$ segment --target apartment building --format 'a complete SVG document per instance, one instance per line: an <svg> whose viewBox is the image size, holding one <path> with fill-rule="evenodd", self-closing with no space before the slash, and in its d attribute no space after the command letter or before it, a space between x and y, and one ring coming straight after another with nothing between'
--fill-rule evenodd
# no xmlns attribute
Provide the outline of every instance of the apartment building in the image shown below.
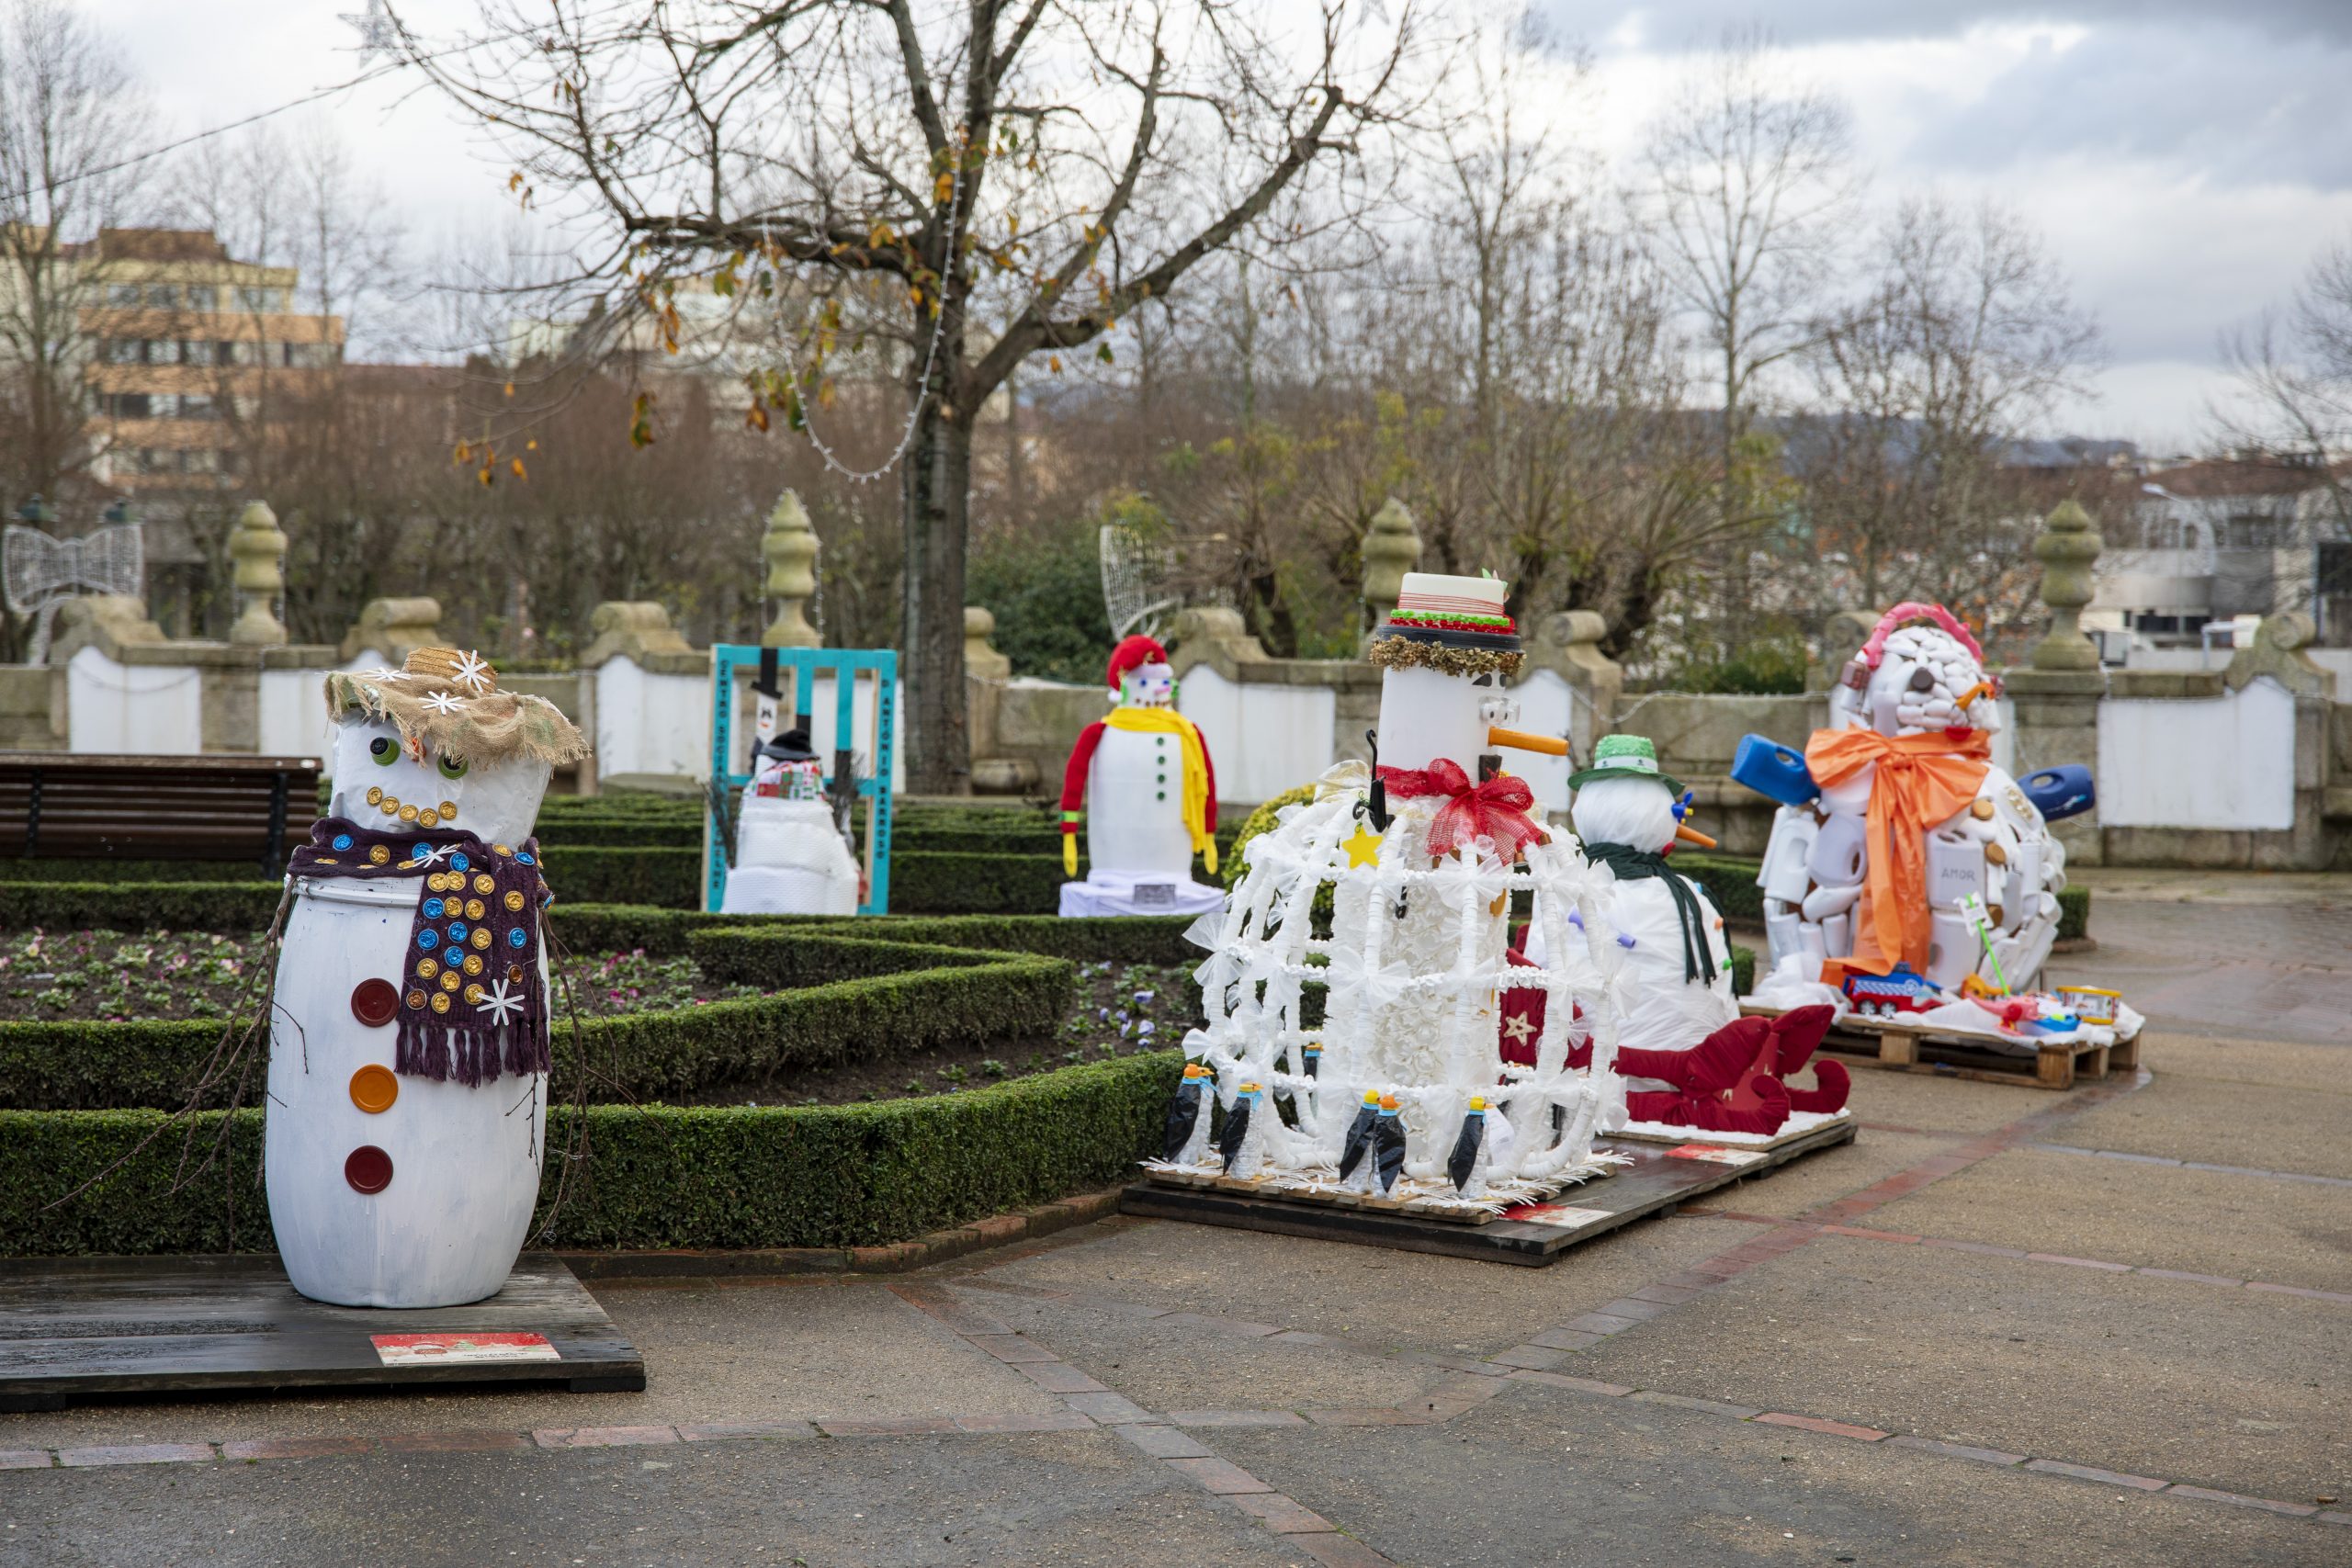
<svg viewBox="0 0 2352 1568"><path fill-rule="evenodd" d="M259 444L271 438L275 422L343 357L344 324L339 317L303 313L294 308L297 270L236 260L210 231L110 228L74 250L74 261L89 272L77 316L93 413L102 436L95 479L141 501L188 498L236 490Z"/></svg>

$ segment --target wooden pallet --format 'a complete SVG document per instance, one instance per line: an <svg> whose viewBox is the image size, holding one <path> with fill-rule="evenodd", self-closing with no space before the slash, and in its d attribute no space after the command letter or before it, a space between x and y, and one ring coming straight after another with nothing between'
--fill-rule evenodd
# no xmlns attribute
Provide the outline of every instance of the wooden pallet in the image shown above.
<svg viewBox="0 0 2352 1568"><path fill-rule="evenodd" d="M1892 1019L1849 1014L1826 1036L1819 1049L1838 1055L1860 1057L1886 1069L2054 1090L2071 1089L2079 1078L2099 1079L2112 1071L2132 1071L2138 1066L2137 1038L2101 1047L2086 1043L2040 1043L2032 1055L2005 1053L1972 1040L1968 1035ZM1780 1010L1748 1004L1742 1012L1757 1016L1778 1016Z"/></svg>
<svg viewBox="0 0 2352 1568"><path fill-rule="evenodd" d="M45 1410L144 1397L194 1398L298 1389L503 1383L584 1392L644 1390L643 1359L568 1269L550 1254L526 1254L498 1295L468 1306L424 1310L342 1308L312 1302L295 1293L275 1258L244 1256L12 1260L0 1268L0 1411ZM381 1338L431 1336L441 1343L384 1345Z"/></svg>
<svg viewBox="0 0 2352 1568"><path fill-rule="evenodd" d="M1612 1175L1567 1190L1553 1202L1521 1205L1486 1224L1466 1224L1302 1197L1227 1190L1146 1178L1122 1190L1121 1213L1530 1267L1548 1266L1582 1242L1820 1150L1852 1141L1856 1124L1847 1119L1822 1127L1809 1136L1769 1149L1734 1149L1695 1143L1679 1147L1603 1141L1595 1148L1630 1156L1632 1163Z"/></svg>

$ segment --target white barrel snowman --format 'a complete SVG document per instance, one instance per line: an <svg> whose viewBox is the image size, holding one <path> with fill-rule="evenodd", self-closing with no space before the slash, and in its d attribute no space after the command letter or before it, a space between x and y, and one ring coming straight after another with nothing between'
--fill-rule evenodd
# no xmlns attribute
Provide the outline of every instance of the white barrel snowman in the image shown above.
<svg viewBox="0 0 2352 1568"><path fill-rule="evenodd" d="M548 961L539 916L547 894L530 832L553 766L587 754L578 729L543 699L499 691L494 671L475 653L427 647L411 653L403 669L328 676L327 703L337 725L331 806L288 863L293 893L276 973L266 1129L266 1194L280 1258L294 1289L315 1300L348 1306L418 1308L464 1304L496 1293L513 1268L535 1210L544 1150L548 1044Z"/></svg>
<svg viewBox="0 0 2352 1568"><path fill-rule="evenodd" d="M763 648L758 675L751 687L757 705L749 774L735 812L731 858L718 910L729 913L854 915L861 900L861 874L845 834L850 783L846 778L829 795L822 761L811 748L806 716L786 728L777 649ZM854 764L852 754L842 750L834 760L845 775ZM812 694L803 686L798 695L805 705Z"/></svg>
<svg viewBox="0 0 2352 1568"><path fill-rule="evenodd" d="M1990 737L1998 727L1998 687L1974 638L1944 606L1905 602L1883 615L1831 695L1831 727L1814 733L1802 756L1760 736L1744 740L1732 776L1781 802L1758 878L1776 984L1873 976L1861 999L1883 1010L1924 1005L1979 976L2004 990L2030 988L2055 941L2064 874L2064 850L2046 821L2088 805L2089 775L2080 768L2044 770L2028 789L1991 760Z"/></svg>
<svg viewBox="0 0 2352 1568"><path fill-rule="evenodd" d="M1083 817L1089 863L1088 878L1061 885L1058 911L1065 917L1161 913L1200 913L1223 907L1224 892L1192 881L1191 869L1196 852L1211 876L1216 874L1216 793L1213 761L1198 728L1173 708L1177 682L1161 644L1136 634L1121 640L1108 663L1107 682L1117 706L1080 733L1067 764L1061 798L1064 870L1076 877L1078 832Z"/></svg>

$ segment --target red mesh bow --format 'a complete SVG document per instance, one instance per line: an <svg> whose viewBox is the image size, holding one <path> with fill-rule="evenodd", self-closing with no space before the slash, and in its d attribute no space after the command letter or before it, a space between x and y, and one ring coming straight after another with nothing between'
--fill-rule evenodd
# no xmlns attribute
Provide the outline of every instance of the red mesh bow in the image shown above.
<svg viewBox="0 0 2352 1568"><path fill-rule="evenodd" d="M1489 838L1505 864L1514 862L1526 842L1548 843L1548 834L1525 814L1534 799L1524 779L1501 774L1473 786L1463 769L1450 759L1437 758L1426 770L1379 769L1387 795L1398 800L1436 795L1451 797L1431 820L1425 849L1433 859L1470 846L1481 836Z"/></svg>

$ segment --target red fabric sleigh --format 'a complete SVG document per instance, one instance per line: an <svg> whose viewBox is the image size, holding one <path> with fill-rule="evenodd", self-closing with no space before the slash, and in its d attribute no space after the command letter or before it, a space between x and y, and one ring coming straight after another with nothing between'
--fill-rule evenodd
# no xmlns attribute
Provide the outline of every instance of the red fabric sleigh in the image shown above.
<svg viewBox="0 0 2352 1568"><path fill-rule="evenodd" d="M1781 1080L1804 1068L1834 1021L1834 1008L1819 1004L1790 1010L1775 1018L1748 1017L1728 1022L1686 1052L1619 1048L1615 1067L1622 1076L1662 1080L1675 1089L1629 1092L1626 1106L1633 1120L1715 1131L1769 1134L1778 1132L1792 1111L1835 1111L1845 1105L1851 1083L1844 1065L1826 1059L1813 1063L1816 1089L1792 1090ZM1547 999L1541 988L1505 989L1500 998L1502 1060L1518 1066L1533 1066ZM1571 1047L1567 1066L1589 1066L1591 1048L1588 1041ZM1512 964L1533 966L1518 949L1506 953Z"/></svg>

